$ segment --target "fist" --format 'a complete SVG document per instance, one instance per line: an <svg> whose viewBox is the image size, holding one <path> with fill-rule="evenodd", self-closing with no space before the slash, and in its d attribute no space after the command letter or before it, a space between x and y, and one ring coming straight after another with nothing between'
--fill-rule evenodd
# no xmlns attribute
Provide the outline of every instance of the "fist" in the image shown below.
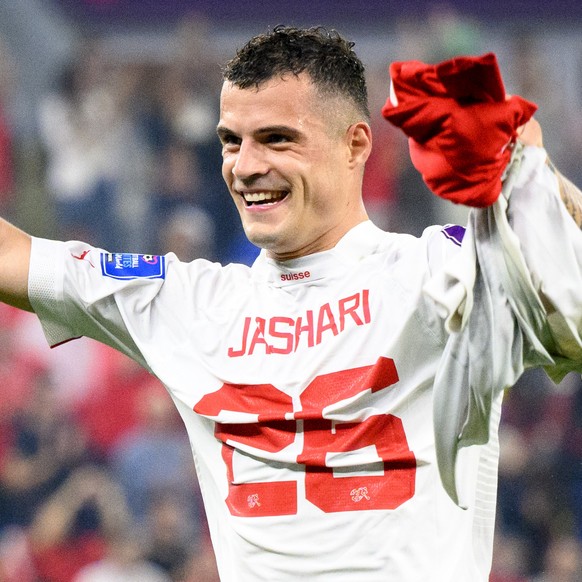
<svg viewBox="0 0 582 582"><path fill-rule="evenodd" d="M521 126L517 130L518 140L526 146L532 146L543 147L542 132L540 124L532 117L528 122Z"/></svg>

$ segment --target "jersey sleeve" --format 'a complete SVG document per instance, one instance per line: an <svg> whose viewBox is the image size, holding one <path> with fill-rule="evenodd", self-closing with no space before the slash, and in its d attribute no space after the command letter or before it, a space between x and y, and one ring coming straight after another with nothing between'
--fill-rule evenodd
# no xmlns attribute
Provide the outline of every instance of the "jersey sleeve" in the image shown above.
<svg viewBox="0 0 582 582"><path fill-rule="evenodd" d="M545 149L529 147L524 150L522 166L512 189L507 214L510 225L519 242L519 246L533 286L544 309L545 321L545 334L540 334L540 338L552 357L553 363L544 367L552 379L558 383L569 371L582 372L582 302L580 292L582 288L582 232L568 212L560 197L558 179L548 163Z"/></svg>
<svg viewBox="0 0 582 582"><path fill-rule="evenodd" d="M139 317L147 318L150 306L165 281L167 266L172 260L172 256L164 257L119 253L109 253L80 242L62 242L33 238L31 260L29 272L29 296L31 304L39 318L49 345L54 346L81 336L89 337L116 348L147 367L133 337L132 329L133 325L132 318Z"/></svg>

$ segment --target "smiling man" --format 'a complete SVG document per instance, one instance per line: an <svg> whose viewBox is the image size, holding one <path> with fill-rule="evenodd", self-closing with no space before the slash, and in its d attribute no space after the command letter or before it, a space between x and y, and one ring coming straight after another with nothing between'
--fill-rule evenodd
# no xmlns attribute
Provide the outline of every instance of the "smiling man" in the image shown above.
<svg viewBox="0 0 582 582"><path fill-rule="evenodd" d="M582 287L582 235L578 222L581 195L549 166L536 122L527 124L507 175L512 187L510 199L472 212L468 234L460 226L429 227L420 238L381 231L368 220L362 201L362 177L371 146L364 68L349 43L333 31L280 27L251 39L225 68L218 133L223 149L223 176L249 239L264 249L253 266L212 264L202 259L183 264L172 253L162 257L110 252L83 242L61 242L32 238L7 223L0 221L0 299L38 314L51 346L84 335L111 345L138 361L165 384L188 430L221 578L225 581L486 582L491 564L498 453L496 434L503 390L528 367L543 364L554 377L582 368L582 302L573 290ZM455 475L463 490L464 507L454 501L439 472L439 430L457 426L474 408L483 413L487 438L460 452ZM447 303L454 303L466 325L453 332L427 288L444 279ZM449 377L454 413L435 415L436 387L441 385ZM475 387L472 364L476 364L485 386L494 372L497 384L483 396ZM523 270L503 271L507 257Z"/></svg>
<svg viewBox="0 0 582 582"><path fill-rule="evenodd" d="M221 116L218 133L223 145L223 176L240 213L246 234L253 243L268 250L269 256L283 260L331 249L348 230L367 219L361 196L363 169L371 148L371 135L366 104L340 94L325 95L333 89L319 86L311 80L319 75L301 70L304 65L297 63L297 69L261 82L258 77L241 73L234 64L227 72L221 98ZM262 55L254 55L258 62Z"/></svg>

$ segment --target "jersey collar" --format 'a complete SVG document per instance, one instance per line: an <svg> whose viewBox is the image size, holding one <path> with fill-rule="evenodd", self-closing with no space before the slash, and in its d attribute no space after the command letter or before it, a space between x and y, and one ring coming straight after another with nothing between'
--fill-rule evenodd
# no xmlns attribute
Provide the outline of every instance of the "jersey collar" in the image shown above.
<svg viewBox="0 0 582 582"><path fill-rule="evenodd" d="M279 261L267 257L266 250L262 250L252 267L254 277L278 287L293 285L313 283L332 276L343 275L346 268L357 263L365 257L373 253L380 243L381 238L384 233L369 220L355 226L343 236L333 249L285 261Z"/></svg>

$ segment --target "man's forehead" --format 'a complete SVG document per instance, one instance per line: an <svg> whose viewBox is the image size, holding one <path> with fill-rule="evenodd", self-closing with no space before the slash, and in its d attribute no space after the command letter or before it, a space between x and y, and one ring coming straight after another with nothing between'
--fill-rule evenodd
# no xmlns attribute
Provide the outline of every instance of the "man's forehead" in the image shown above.
<svg viewBox="0 0 582 582"><path fill-rule="evenodd" d="M312 83L297 77L290 78L274 78L259 85L246 88L241 88L228 81L224 82L221 94L220 107L221 123L243 122L252 119L257 120L261 118L269 119L269 123L278 123L285 119L291 119L311 117L318 117L320 112L315 97L315 89Z"/></svg>
<svg viewBox="0 0 582 582"><path fill-rule="evenodd" d="M321 129L327 133L342 134L347 127L352 124L357 116L353 104L343 96L326 94L320 90L307 74L274 77L257 86L242 88L229 81L224 82L221 94L219 126L238 134L248 131L255 132L258 127L284 125L303 131Z"/></svg>

